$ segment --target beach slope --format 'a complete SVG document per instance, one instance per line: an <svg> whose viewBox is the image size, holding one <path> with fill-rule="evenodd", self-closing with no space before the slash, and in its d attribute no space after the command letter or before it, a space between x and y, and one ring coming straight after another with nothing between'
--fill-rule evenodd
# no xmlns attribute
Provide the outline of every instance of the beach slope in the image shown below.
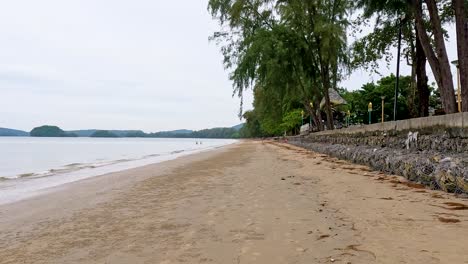
<svg viewBox="0 0 468 264"><path fill-rule="evenodd" d="M63 186L50 193L20 202L0 206L0 263L254 263L468 263L468 201L442 192L426 190L421 186L404 182L402 178L371 171L367 168L287 145L272 142L247 141L216 150L161 163L93 178Z"/></svg>

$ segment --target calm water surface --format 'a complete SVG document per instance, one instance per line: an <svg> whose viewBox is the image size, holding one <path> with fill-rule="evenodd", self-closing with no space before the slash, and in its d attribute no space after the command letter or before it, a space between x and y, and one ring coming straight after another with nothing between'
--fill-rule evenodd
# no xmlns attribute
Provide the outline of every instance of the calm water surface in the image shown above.
<svg viewBox="0 0 468 264"><path fill-rule="evenodd" d="M131 168L172 159L185 155L219 147L236 142L235 140L211 139L164 139L142 138L45 138L23 137L0 137L0 204L14 201L26 198L42 192L49 188L66 183L107 173ZM201 140L202 144L195 144Z"/></svg>

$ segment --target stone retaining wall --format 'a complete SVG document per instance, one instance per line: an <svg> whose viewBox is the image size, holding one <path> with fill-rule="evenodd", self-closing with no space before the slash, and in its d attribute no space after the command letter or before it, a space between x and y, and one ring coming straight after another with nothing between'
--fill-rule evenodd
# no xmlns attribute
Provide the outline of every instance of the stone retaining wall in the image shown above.
<svg viewBox="0 0 468 264"><path fill-rule="evenodd" d="M394 134L384 133L344 134L331 134L320 136L315 136L305 137L306 140L319 143L336 144L359 146L363 145L366 146L379 147L377 148L385 147L397 149L402 149L406 148L406 142L408 139L408 133L402 133ZM416 144L410 144L410 149L422 151L429 150L447 153L463 153L468 152L468 138L454 137L451 136L446 133L428 134L421 134L417 130L412 132L418 132Z"/></svg>
<svg viewBox="0 0 468 264"><path fill-rule="evenodd" d="M387 131L393 132L414 131L420 131L418 130L445 132L453 136L468 138L468 112L459 113L439 116L434 116L387 122L368 125L354 126L346 129L323 131L316 133L316 135L341 134L352 134Z"/></svg>
<svg viewBox="0 0 468 264"><path fill-rule="evenodd" d="M375 129L375 125L368 125L372 128L355 128L321 132L299 137L293 137L288 140L291 144L299 146L318 152L368 166L386 173L404 176L409 180L427 185L431 188L443 190L449 192L468 194L468 129L464 126L468 124L468 113L445 115L445 121L439 117L430 117L423 120L433 120L428 124L436 124L432 126L411 120L392 122L399 124L403 122L411 124L400 130L385 130Z"/></svg>

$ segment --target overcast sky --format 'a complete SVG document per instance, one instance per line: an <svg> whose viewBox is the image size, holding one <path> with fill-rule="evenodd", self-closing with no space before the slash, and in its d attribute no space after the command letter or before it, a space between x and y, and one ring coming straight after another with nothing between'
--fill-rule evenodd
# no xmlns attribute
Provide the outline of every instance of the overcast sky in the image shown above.
<svg viewBox="0 0 468 264"><path fill-rule="evenodd" d="M43 124L57 125L67 130L88 128L107 129L141 129L147 132L182 128L195 129L235 125L240 122L238 118L239 100L232 97L232 88L222 64L222 57L217 46L207 39L218 27L206 10L207 0L164 1L160 0L66 0L17 0L3 2L0 11L0 126L28 130ZM356 89L366 82L380 78L359 70L343 83L345 87ZM245 106L250 109L252 98L249 94ZM454 46L449 50L453 59L456 51ZM402 73L409 73L409 67L403 66ZM395 70L383 68L385 74Z"/></svg>

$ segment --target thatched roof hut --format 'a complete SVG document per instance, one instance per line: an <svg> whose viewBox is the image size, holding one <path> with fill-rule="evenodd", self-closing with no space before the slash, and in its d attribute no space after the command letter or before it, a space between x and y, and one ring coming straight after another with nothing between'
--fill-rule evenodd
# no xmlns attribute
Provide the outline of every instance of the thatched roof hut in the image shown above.
<svg viewBox="0 0 468 264"><path fill-rule="evenodd" d="M335 106L347 104L347 101L341 97L335 89L329 89L330 102L332 106ZM325 97L321 100L320 104L320 108L323 108L325 104Z"/></svg>

